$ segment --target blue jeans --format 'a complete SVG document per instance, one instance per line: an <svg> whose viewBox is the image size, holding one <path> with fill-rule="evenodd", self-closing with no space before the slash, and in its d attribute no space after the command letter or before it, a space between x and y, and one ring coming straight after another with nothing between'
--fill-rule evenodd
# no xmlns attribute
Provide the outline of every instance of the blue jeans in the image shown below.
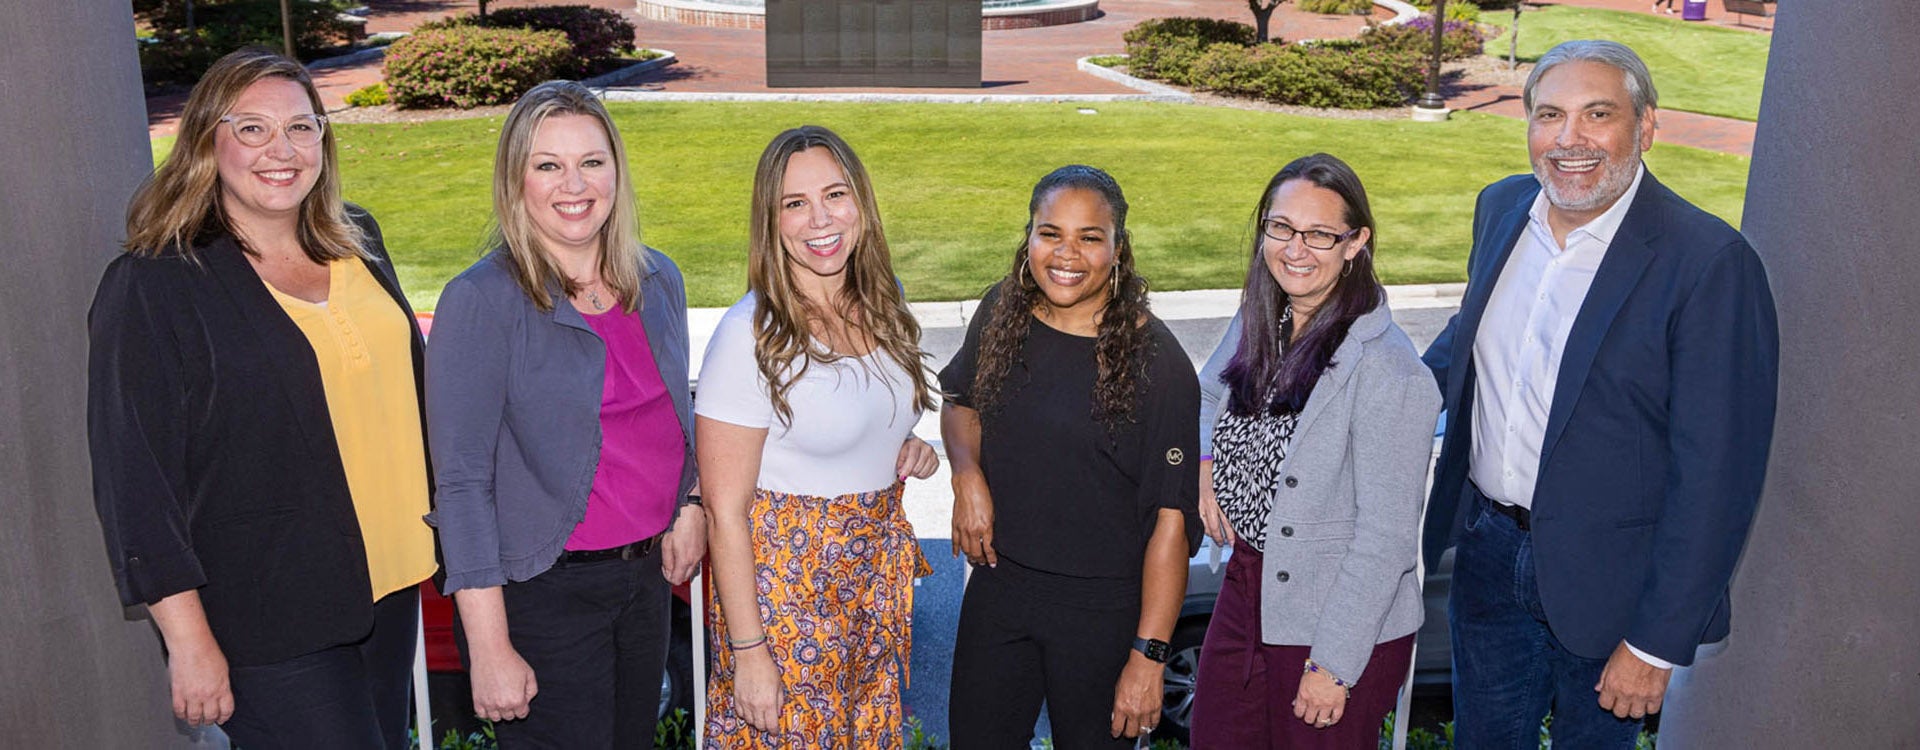
<svg viewBox="0 0 1920 750"><path fill-rule="evenodd" d="M1479 750L1538 750L1542 718L1552 709L1551 735L1554 747L1579 749L1633 748L1643 722L1619 718L1600 708L1594 688L1607 661L1571 654L1553 635L1540 599L1535 573L1532 536L1512 519L1491 509L1491 503L1469 485L1469 501L1475 502L1458 543L1449 602L1449 621L1453 645L1453 699L1457 747Z"/></svg>

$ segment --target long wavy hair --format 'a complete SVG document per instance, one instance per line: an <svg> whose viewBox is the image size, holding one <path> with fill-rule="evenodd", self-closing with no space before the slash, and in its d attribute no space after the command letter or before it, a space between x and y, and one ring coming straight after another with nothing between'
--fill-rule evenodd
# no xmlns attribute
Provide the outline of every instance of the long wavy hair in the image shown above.
<svg viewBox="0 0 1920 750"><path fill-rule="evenodd" d="M598 232L600 251L596 268L601 280L617 296L625 313L639 309L641 269L652 270L641 240L637 205L623 142L606 108L588 88L574 81L545 81L524 94L509 111L497 146L492 190L494 213L486 247L506 247L518 285L539 310L551 311L556 303L549 290L556 286L569 296L578 293L581 284L570 278L541 244L525 200L524 182L536 130L548 118L563 116L588 116L599 124L607 136L617 177L609 216Z"/></svg>
<svg viewBox="0 0 1920 750"><path fill-rule="evenodd" d="M787 394L813 364L830 364L848 357L814 344L810 322L835 316L846 321L903 370L911 381L916 409L935 409L934 388L919 344L921 329L908 307L894 270L868 171L851 148L839 135L822 126L806 125L779 133L764 150L756 168L751 204L748 286L759 299L754 318L756 363L769 388L773 407L783 425L791 425L792 413ZM791 156L815 148L827 149L844 173L860 214L860 233L844 269L845 279L835 300L809 300L797 287L794 268L780 237L779 216L785 175Z"/></svg>
<svg viewBox="0 0 1920 750"><path fill-rule="evenodd" d="M1366 192L1357 174L1345 162L1328 154L1318 153L1291 161L1270 179L1252 216L1252 248L1240 309L1243 330L1235 353L1220 376L1229 389L1228 411L1243 416L1295 413L1302 409L1321 375L1336 364L1332 358L1355 320L1384 303L1387 294L1374 273L1373 256L1377 233ZM1262 226L1279 186L1297 178L1340 195L1345 207L1343 218L1350 228L1368 228L1366 244L1330 289L1327 297L1292 344L1283 342L1281 319L1291 301L1269 270L1263 251L1267 242Z"/></svg>
<svg viewBox="0 0 1920 750"><path fill-rule="evenodd" d="M1047 302L1029 266L1030 242L1036 213L1046 198L1058 190L1079 189L1094 192L1107 204L1113 214L1116 262L1108 298L1099 313L1096 342L1097 375L1091 412L1094 419L1105 423L1110 433L1131 419L1151 353L1152 340L1142 323L1149 311L1147 280L1136 272L1130 233L1125 226L1129 206L1119 185L1107 172L1088 166L1071 164L1050 172L1034 186L1029 203L1029 219L1007 275L995 285L999 293L982 332L972 392L973 400L983 419L993 419L1007 400L1006 381L1029 336L1036 310Z"/></svg>
<svg viewBox="0 0 1920 750"><path fill-rule="evenodd" d="M277 78L300 84L317 115L326 111L308 72L301 64L263 49L250 47L230 53L217 60L194 86L183 109L173 149L136 191L127 209L125 250L143 256L174 254L197 261L197 246L211 235L232 236L245 252L253 253L222 208L216 142L222 121L248 87L260 81ZM301 202L296 229L300 249L317 264L353 257L368 257L363 230L349 218L341 194L336 140L332 126L325 126L320 146L322 157L317 182Z"/></svg>

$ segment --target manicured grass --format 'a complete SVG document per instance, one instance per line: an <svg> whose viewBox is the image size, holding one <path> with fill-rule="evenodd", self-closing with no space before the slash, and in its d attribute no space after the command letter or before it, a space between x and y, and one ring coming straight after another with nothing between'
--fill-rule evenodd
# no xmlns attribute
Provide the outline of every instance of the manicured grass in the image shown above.
<svg viewBox="0 0 1920 750"><path fill-rule="evenodd" d="M1291 158L1317 151L1332 152L1353 164L1369 188L1380 231L1379 267L1388 284L1463 280L1475 195L1486 183L1527 169L1522 124L1515 120L1463 112L1445 124L1324 119L1222 108L1144 103L1098 103L1096 115L1078 114L1076 104L986 105L795 103L615 104L610 106L627 141L640 195L644 240L670 254L684 269L693 306L725 306L744 289L749 187L759 152L779 129L812 122L832 127L852 143L874 176L877 197L900 275L914 300L971 299L1006 272L1025 223L1032 182L1059 164L1086 163L1110 170L1127 192L1139 266L1157 290L1239 287L1246 268L1250 214L1268 177ZM415 306L431 310L443 283L478 257L490 206L490 170L500 118L410 124L340 126L346 196L375 212ZM1737 225L1746 179L1748 159L1661 144L1648 157L1654 171L1682 194Z"/></svg>
<svg viewBox="0 0 1920 750"><path fill-rule="evenodd" d="M1519 25L1518 57L1531 62L1558 43L1574 39L1597 38L1614 40L1630 46L1645 60L1653 74L1661 108L1708 114L1753 121L1757 119L1771 36L1645 14L1555 5L1524 12ZM1486 43L1487 54L1504 58L1509 47L1507 32ZM1511 26L1511 13L1489 11L1482 20Z"/></svg>

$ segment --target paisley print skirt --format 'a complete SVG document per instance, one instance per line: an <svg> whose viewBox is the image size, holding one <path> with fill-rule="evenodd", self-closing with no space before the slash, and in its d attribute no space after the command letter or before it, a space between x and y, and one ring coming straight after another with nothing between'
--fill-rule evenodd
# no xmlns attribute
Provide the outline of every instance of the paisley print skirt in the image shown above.
<svg viewBox="0 0 1920 750"><path fill-rule="evenodd" d="M902 484L881 490L828 498L757 491L748 517L755 560L758 605L773 659L781 673L785 696L779 732L761 732L751 727L733 711L733 658L724 644L727 631L715 588L709 587L709 609L717 662L710 678L705 746L711 750L853 748L895 748L903 746L901 695L908 678L913 579L932 574L901 506Z"/></svg>

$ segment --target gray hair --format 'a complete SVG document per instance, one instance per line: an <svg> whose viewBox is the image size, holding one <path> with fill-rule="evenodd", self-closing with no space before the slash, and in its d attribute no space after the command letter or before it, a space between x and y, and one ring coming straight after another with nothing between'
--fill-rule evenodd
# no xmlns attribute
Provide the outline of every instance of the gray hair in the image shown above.
<svg viewBox="0 0 1920 750"><path fill-rule="evenodd" d="M1615 68L1623 73L1624 85L1631 99L1635 116L1639 117L1657 105L1657 94L1649 69L1632 49L1620 43L1606 40L1575 40L1562 43L1549 50L1536 63L1525 83L1523 91L1523 104L1528 115L1533 113L1535 87L1546 72L1564 63L1580 61L1596 62Z"/></svg>

